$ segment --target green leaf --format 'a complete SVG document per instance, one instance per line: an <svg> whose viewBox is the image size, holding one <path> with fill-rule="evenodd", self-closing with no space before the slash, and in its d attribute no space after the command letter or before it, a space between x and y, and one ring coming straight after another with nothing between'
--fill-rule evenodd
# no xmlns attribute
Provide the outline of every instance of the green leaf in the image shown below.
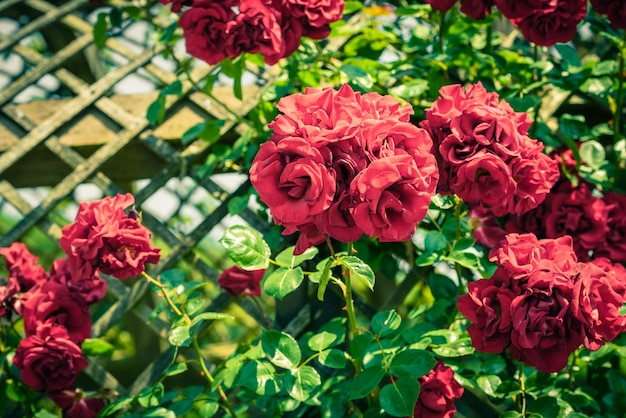
<svg viewBox="0 0 626 418"><path fill-rule="evenodd" d="M187 364L185 363L176 363L167 369L163 374L165 376L172 376L177 375L183 373L188 370Z"/></svg>
<svg viewBox="0 0 626 418"><path fill-rule="evenodd" d="M375 282L375 277L374 273L369 265L364 262L357 257L353 256L343 256L337 259L337 261L348 269L352 273L352 277L362 281L369 289L373 291Z"/></svg>
<svg viewBox="0 0 626 418"><path fill-rule="evenodd" d="M581 61L577 54L576 49L569 45L561 43L554 45L554 46L561 56L562 61L565 65L563 67L568 70L572 70L573 69L581 66Z"/></svg>
<svg viewBox="0 0 626 418"><path fill-rule="evenodd" d="M297 369L290 370L289 374L285 378L285 387L292 398L303 402L311 398L321 385L321 380L320 376L316 370L310 366L305 365Z"/></svg>
<svg viewBox="0 0 626 418"><path fill-rule="evenodd" d="M250 198L249 194L244 196L235 196L231 198L228 202L228 211L230 215L236 215L244 211L247 208Z"/></svg>
<svg viewBox="0 0 626 418"><path fill-rule="evenodd" d="M58 418L58 415L55 414L47 410L43 409L38 411L34 414L34 417L37 418Z"/></svg>
<svg viewBox="0 0 626 418"><path fill-rule="evenodd" d="M349 14L354 13L363 8L363 6L362 2L358 1L353 1L349 0L345 2L344 10L344 14Z"/></svg>
<svg viewBox="0 0 626 418"><path fill-rule="evenodd" d="M459 357L468 355L473 354L475 350L471 343L471 338L460 338L451 342L432 348L433 352L438 355L444 357Z"/></svg>
<svg viewBox="0 0 626 418"><path fill-rule="evenodd" d="M373 81L372 76L365 71L361 68L356 66L346 64L341 66L340 71L347 76L349 82L361 88L366 89L370 89L373 85Z"/></svg>
<svg viewBox="0 0 626 418"><path fill-rule="evenodd" d="M415 265L419 267L421 267L428 266L433 264L438 260L439 256L439 255L433 253L429 253L425 252L425 253L420 254L416 260L415 261Z"/></svg>
<svg viewBox="0 0 626 418"><path fill-rule="evenodd" d="M364 370L353 378L350 391L350 400L359 399L369 395L377 386L385 374L385 372L380 366L376 366Z"/></svg>
<svg viewBox="0 0 626 418"><path fill-rule="evenodd" d="M493 375L489 375L485 376L478 376L477 381L478 386L482 389L484 393L490 396L496 397L496 389L500 386L502 382L499 376Z"/></svg>
<svg viewBox="0 0 626 418"><path fill-rule="evenodd" d="M202 418L210 418L214 416L218 412L219 408L219 404L220 403L216 402L207 401L201 405L198 411L198 415Z"/></svg>
<svg viewBox="0 0 626 418"><path fill-rule="evenodd" d="M499 385L495 392L495 396L499 398L509 398L516 395L522 393L521 388L518 382L510 380L506 380Z"/></svg>
<svg viewBox="0 0 626 418"><path fill-rule="evenodd" d="M362 359L366 352L369 347L374 343L375 339L371 334L366 333L355 336L350 342L350 352L353 358L358 359Z"/></svg>
<svg viewBox="0 0 626 418"><path fill-rule="evenodd" d="M249 362L242 367L239 380L239 385L246 387L261 396L270 396L275 395L280 392L281 388L277 379L275 368L270 363L253 360Z"/></svg>
<svg viewBox="0 0 626 418"><path fill-rule="evenodd" d="M333 263L333 259L329 257L326 261L322 260L317 266L319 272L320 265L324 262L324 266L318 278L317 276L317 272L310 276L311 279L318 279L319 284L318 286L318 290L317 294L318 300L323 301L324 297L325 291L329 282L331 274L331 268Z"/></svg>
<svg viewBox="0 0 626 418"><path fill-rule="evenodd" d="M197 315L193 317L192 323L191 326L193 326L202 321L207 320L220 320L231 319L235 318L232 315L228 314L221 313L215 312L204 312L202 313Z"/></svg>
<svg viewBox="0 0 626 418"><path fill-rule="evenodd" d="M163 95L178 95L182 94L182 83L178 80L176 80L173 82L168 86L162 89L160 94Z"/></svg>
<svg viewBox="0 0 626 418"><path fill-rule="evenodd" d="M146 117L148 121L151 125L155 125L162 121L165 115L165 96L159 95L157 99L148 107Z"/></svg>
<svg viewBox="0 0 626 418"><path fill-rule="evenodd" d="M174 412L162 407L158 408L156 408L145 412L141 414L141 417L156 418L176 418L176 414Z"/></svg>
<svg viewBox="0 0 626 418"><path fill-rule="evenodd" d="M133 402L134 398L130 396L125 396L120 398L106 406L98 415L100 417L105 417L110 416L117 412L125 409L130 406Z"/></svg>
<svg viewBox="0 0 626 418"><path fill-rule="evenodd" d="M401 378L383 387L380 392L380 405L387 413L393 416L400 417L412 416L419 394L420 385L418 379L407 379Z"/></svg>
<svg viewBox="0 0 626 418"><path fill-rule="evenodd" d="M112 26L116 28L120 28L122 23L123 13L123 9L119 7L112 7L109 16L110 21Z"/></svg>
<svg viewBox="0 0 626 418"><path fill-rule="evenodd" d="M85 356L108 356L112 354L115 349L115 347L102 339L98 338L89 338L84 340L81 346L82 351Z"/></svg>
<svg viewBox="0 0 626 418"><path fill-rule="evenodd" d="M173 269L165 271L159 275L159 280L164 286L166 290L170 292L175 291L178 286L182 285L186 281L185 272L179 269Z"/></svg>
<svg viewBox="0 0 626 418"><path fill-rule="evenodd" d="M194 400L190 399L182 399L171 403L169 406L169 410L177 417L185 416L186 413L193 409L194 405Z"/></svg>
<svg viewBox="0 0 626 418"><path fill-rule="evenodd" d="M606 76L605 77L593 78L587 78L580 86L580 91L591 95L602 96L606 96L613 87L613 78Z"/></svg>
<svg viewBox="0 0 626 418"><path fill-rule="evenodd" d="M93 33L94 43L97 48L102 48L105 44L108 37L107 32L108 23L107 22L107 15L104 13L99 13L95 24L93 28Z"/></svg>
<svg viewBox="0 0 626 418"><path fill-rule="evenodd" d="M425 251L428 253L433 253L447 248L448 244L447 240L444 234L438 231L429 231L426 235L424 243L425 245Z"/></svg>
<svg viewBox="0 0 626 418"><path fill-rule="evenodd" d="M444 258L447 260L456 263L464 267L471 269L480 269L480 262L477 255L470 252L465 252L453 251Z"/></svg>
<svg viewBox="0 0 626 418"><path fill-rule="evenodd" d="M184 132L181 138L182 145L186 145L191 142L197 139L202 132L203 132L207 125L207 121L204 121L192 126L188 130Z"/></svg>
<svg viewBox="0 0 626 418"><path fill-rule="evenodd" d="M416 379L425 375L431 371L436 366L436 361L430 353L424 350L409 349L395 353L390 364L390 374L399 378L403 378L403 377Z"/></svg>
<svg viewBox="0 0 626 418"><path fill-rule="evenodd" d="M304 279L304 275L302 270L299 266L294 269L290 268L280 268L276 270L263 280L262 285L263 290L269 295L281 299L298 288Z"/></svg>
<svg viewBox="0 0 626 418"><path fill-rule="evenodd" d="M236 225L227 229L225 233L219 241L225 248L231 259L240 267L246 270L251 270L266 269L269 265L269 259L271 252L268 245L257 231L247 226L240 225Z"/></svg>
<svg viewBox="0 0 626 418"><path fill-rule="evenodd" d="M158 406L162 397L164 392L164 388L162 383L159 382L153 386L148 387L143 389L137 396L137 400L140 405L145 408L149 408Z"/></svg>
<svg viewBox="0 0 626 418"><path fill-rule="evenodd" d="M329 349L321 352L318 358L319 362L324 366L337 369L342 369L346 366L347 360L344 352L338 349Z"/></svg>
<svg viewBox="0 0 626 418"><path fill-rule="evenodd" d="M607 60L598 63L592 67L592 75L595 76L610 75L614 75L618 70L618 65L617 61L613 60Z"/></svg>
<svg viewBox="0 0 626 418"><path fill-rule="evenodd" d="M295 246L290 246L277 255L275 261L280 264L287 267L295 267L299 265L308 260L312 259L317 255L319 251L317 247L313 246L308 248L301 254L296 256L293 253L295 249Z"/></svg>
<svg viewBox="0 0 626 418"><path fill-rule="evenodd" d="M185 326L179 326L175 328L171 329L168 339L169 343L174 346L188 346L191 341L190 330L189 326L183 325Z"/></svg>
<svg viewBox="0 0 626 418"><path fill-rule="evenodd" d="M263 350L270 362L277 366L287 369L293 369L300 363L301 357L301 350L296 341L291 335L277 331L269 330L264 330L261 340Z"/></svg>
<svg viewBox="0 0 626 418"><path fill-rule="evenodd" d="M372 319L371 323L372 329L374 333L382 337L387 336L391 334L397 330L400 326L402 321L401 317L393 309L388 311L383 311L376 313Z"/></svg>
<svg viewBox="0 0 626 418"><path fill-rule="evenodd" d="M580 145L579 151L581 159L585 164L593 168L600 168L606 161L606 153L603 146L598 142L594 140L590 140L585 142Z"/></svg>
<svg viewBox="0 0 626 418"><path fill-rule="evenodd" d="M334 334L326 331L323 331L319 333L312 336L307 342L307 344L311 350L316 351L321 351L337 343L338 336Z"/></svg>
<svg viewBox="0 0 626 418"><path fill-rule="evenodd" d="M198 137L202 140L208 143L214 143L218 139L219 139L222 127L225 125L225 120L218 120L213 119L206 121L205 127Z"/></svg>

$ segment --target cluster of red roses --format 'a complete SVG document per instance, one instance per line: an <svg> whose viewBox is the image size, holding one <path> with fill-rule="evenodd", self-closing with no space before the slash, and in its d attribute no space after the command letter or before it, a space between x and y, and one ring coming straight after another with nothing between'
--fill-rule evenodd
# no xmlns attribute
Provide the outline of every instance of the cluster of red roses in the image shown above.
<svg viewBox="0 0 626 418"><path fill-rule="evenodd" d="M564 368L570 355L582 344L590 350L597 350L604 344L613 340L626 329L626 316L620 314L619 310L626 301L626 268L601 257L591 262L579 262L573 249L571 236L539 240L534 234L509 234L499 247L490 253L490 259L499 266L490 279L482 279L469 284L468 293L458 298L458 309L473 323L467 328L474 347L481 352L500 353L508 348L513 357L544 372L556 372Z"/></svg>
<svg viewBox="0 0 626 418"><path fill-rule="evenodd" d="M569 172L569 176L575 176L577 183L576 187L564 174L543 202L536 208L522 215L506 216L500 224L494 217L474 216L480 224L473 233L479 244L493 249L508 233L533 233L539 238L556 238L567 235L574 239L574 249L579 260L586 261L596 257L604 257L614 262L626 262L626 196L611 191L600 197L594 196L592 185L576 174L576 163L570 149L555 157L563 169Z"/></svg>
<svg viewBox="0 0 626 418"><path fill-rule="evenodd" d="M454 373L452 369L444 364L440 359L437 359L437 365L427 374L419 378L420 386L419 397L414 408L414 417L427 418L454 418L456 411L455 400L460 398L464 391L464 387L454 379Z"/></svg>
<svg viewBox="0 0 626 418"><path fill-rule="evenodd" d="M26 337L20 341L13 362L20 371L22 381L37 391L48 390L48 394L64 411L64 416L75 417L95 416L104 406L103 400L98 398L84 398L81 391L71 388L79 372L89 364L80 347L83 341L91 336L91 318L88 307L106 295L106 281L100 277L99 272L123 279L139 274L143 269L145 263L156 263L159 259L159 250L151 247L150 234L138 221L134 211L127 215L124 210L135 202L130 194L81 204L75 222L62 229L61 245L69 258L55 260L48 274L37 263L38 259L21 243L14 243L10 247L0 249L0 255L4 256L9 274L6 285L0 286L0 316L10 317L15 313L22 315Z"/></svg>
<svg viewBox="0 0 626 418"><path fill-rule="evenodd" d="M413 111L409 105L401 107L395 99L375 93L356 94L347 84L338 91L331 89L307 89L304 94L295 94L281 99L277 107L282 113L269 125L274 131L269 141L261 145L250 169L250 178L262 201L267 204L276 223L286 227L284 235L300 231L295 253L301 253L309 246L321 243L327 235L343 242L353 242L365 234L387 242L408 240L426 213L437 184L438 172L434 156L430 153L432 142L427 132L411 124L409 118Z"/></svg>
<svg viewBox="0 0 626 418"><path fill-rule="evenodd" d="M499 101L497 93L488 93L480 82L465 89L460 85L448 85L440 89L440 96L426 114L427 119L419 125L428 131L434 143L433 151L437 159L440 174L438 192L443 194L454 193L463 199L469 206L486 213L492 213L499 217L511 213L522 214L542 203L559 176L557 162L543 153L543 144L527 136L531 121L527 114L516 112L504 101Z"/></svg>
<svg viewBox="0 0 626 418"><path fill-rule="evenodd" d="M171 10L178 13L183 6L190 6L180 17L179 24L183 28L187 51L192 55L210 64L218 63L227 57L235 58L244 53L259 53L263 55L267 64L273 65L282 58L290 55L298 48L302 35L314 39L324 39L330 32L330 23L338 20L342 17L345 1L341 0L332 1L322 0L160 0L164 4L172 3Z"/></svg>
<svg viewBox="0 0 626 418"><path fill-rule="evenodd" d="M559 42L568 42L575 37L578 24L584 19L587 11L587 0L461 0L460 11L475 19L482 19L491 12L491 8L495 5L510 22L520 30L525 38L538 45L549 46ZM626 7L623 0L591 0L592 5L597 13L607 15L612 25L616 28L626 29ZM426 0L434 9L444 12L452 8L458 0Z"/></svg>

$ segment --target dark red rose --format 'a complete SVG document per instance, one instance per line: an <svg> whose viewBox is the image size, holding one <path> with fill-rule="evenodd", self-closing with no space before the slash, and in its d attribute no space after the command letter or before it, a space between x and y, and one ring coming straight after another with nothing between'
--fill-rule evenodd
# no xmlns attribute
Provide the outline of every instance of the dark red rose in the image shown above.
<svg viewBox="0 0 626 418"><path fill-rule="evenodd" d="M13 304L14 302L14 296L20 291L19 284L16 279L10 276L6 284L0 284L0 317L12 312L14 308ZM1 276L0 280L2 280Z"/></svg>
<svg viewBox="0 0 626 418"><path fill-rule="evenodd" d="M420 391L418 400L415 405L414 414L414 418L453 418L456 412L455 400L462 396L464 389L454 378L454 374L453 370L438 359L437 364L428 374L418 379L420 383Z"/></svg>
<svg viewBox="0 0 626 418"><path fill-rule="evenodd" d="M437 166L431 154L424 155L424 164L419 166L411 156L405 154L392 156L373 161L369 166L358 174L350 185L350 193L353 198L357 202L352 212L352 216L357 226L367 234L373 237L378 237L381 242L394 242L408 240L413 234L417 225L426 215L435 186L436 180L429 183L429 178L421 173L419 167Z"/></svg>
<svg viewBox="0 0 626 418"><path fill-rule="evenodd" d="M254 53L258 52L263 55L267 64L272 65L278 62L285 54L285 46L280 25L282 18L278 11L270 7L262 0L242 0L239 6L239 14L226 25L226 53L232 57L238 56L243 52Z"/></svg>
<svg viewBox="0 0 626 418"><path fill-rule="evenodd" d="M69 265L75 277L85 278L92 277L98 270L122 280L139 275L143 271L146 263L156 264L160 257L159 253L160 249L153 248L150 241L151 233L133 216L128 215L123 211L134 204L134 199L131 194L113 196L92 202L84 202L80 204L78 213L74 222L63 228L60 244L68 256Z"/></svg>
<svg viewBox="0 0 626 418"><path fill-rule="evenodd" d="M493 154L486 154L482 157L474 159L458 167L449 188L470 206L491 212L497 216L502 216L512 211L511 203L516 191L516 186L509 167L501 158Z"/></svg>
<svg viewBox="0 0 626 418"><path fill-rule="evenodd" d="M227 44L226 25L235 18L235 14L231 7L222 3L207 5L207 8L201 3L197 6L191 7L182 14L178 23L183 29L183 35L185 39L187 52L191 55L201 59L209 64L216 64L225 59L228 55L226 48Z"/></svg>
<svg viewBox="0 0 626 418"><path fill-rule="evenodd" d="M602 199L608 212L606 222L607 226L607 230L604 243L594 252L594 256L604 256L615 262L626 262L626 196L612 192L608 192Z"/></svg>
<svg viewBox="0 0 626 418"><path fill-rule="evenodd" d="M453 7L457 0L425 0L426 3L431 5L432 8L441 12L445 12L449 10Z"/></svg>
<svg viewBox="0 0 626 418"><path fill-rule="evenodd" d="M97 271L91 277L82 277L74 275L80 271L73 271L69 268L69 264L66 259L58 259L54 261L50 271L49 281L58 283L63 285L73 292L80 294L87 304L93 303L103 298L106 294L106 290L107 284L105 280L99 277Z"/></svg>
<svg viewBox="0 0 626 418"><path fill-rule="evenodd" d="M513 212L519 215L521 215L537 207L544 201L559 178L560 174L556 161L544 154L539 154L534 158L522 158L514 159L511 163L511 171L513 178L517 181L516 193L513 199Z"/></svg>
<svg viewBox="0 0 626 418"><path fill-rule="evenodd" d="M293 137L282 139L277 143L270 141L262 144L252 164L250 171L250 180L257 191L261 200L269 206L276 223L285 226L296 226L311 222L313 216L320 214L332 204L336 188L335 179L332 172L326 167L326 162L330 155L325 156L320 149L312 147L304 138Z"/></svg>
<svg viewBox="0 0 626 418"><path fill-rule="evenodd" d="M510 351L513 357L543 372L551 373L561 371L567 364L569 355L577 349L583 341L580 333L581 323L574 317L572 303L574 283L571 276L549 270L538 270L531 274L527 280L521 282L518 296L511 302L510 309L513 327L511 334L511 344Z"/></svg>
<svg viewBox="0 0 626 418"><path fill-rule="evenodd" d="M342 17L345 4L345 0L281 0L280 4L282 7L281 12L290 15L294 18L300 19L304 27L304 35L316 39L320 39L327 36L330 29L328 24L340 20Z"/></svg>
<svg viewBox="0 0 626 418"><path fill-rule="evenodd" d="M218 282L221 288L223 289L229 294L233 296L260 296L261 293L260 282L265 272L265 269L255 270L244 270L236 266L233 266L223 271L218 278Z"/></svg>
<svg viewBox="0 0 626 418"><path fill-rule="evenodd" d="M25 332L28 337L38 333L38 328L45 324L55 324L65 328L71 340L79 344L85 339L91 336L91 320L87 304L80 294L71 291L62 284L51 282L46 282L33 288L22 296L21 311L24 321Z"/></svg>
<svg viewBox="0 0 626 418"><path fill-rule="evenodd" d="M517 295L517 287L504 269L498 268L491 279L482 279L468 284L468 294L458 297L458 310L469 319L472 323L467 329L472 341L472 345L479 351L489 353L502 353L510 344L512 327L513 327L510 308L512 302Z"/></svg>
<svg viewBox="0 0 626 418"><path fill-rule="evenodd" d="M470 220L470 224L473 228L472 236L478 244L488 248L492 248L497 246L499 242L505 238L506 232L498 222L495 216L491 214L485 214L477 210L473 209L469 211Z"/></svg>
<svg viewBox="0 0 626 418"><path fill-rule="evenodd" d="M546 216L544 221L546 238L555 238L570 234L574 239L574 247L580 260L585 261L589 259L589 252L604 245L608 231L607 221L609 209L603 200L592 196L591 192L587 186L581 183L574 189L569 182L564 182L546 198L545 204L546 208Z"/></svg>
<svg viewBox="0 0 626 418"><path fill-rule="evenodd" d="M4 256L6 265L9 275L9 281L16 280L19 285L20 291L26 291L38 284L46 281L46 274L44 268L37 264L38 258L29 252L26 246L20 242L14 242L10 247L0 248L0 255Z"/></svg>
<svg viewBox="0 0 626 418"><path fill-rule="evenodd" d="M555 1L547 2L544 0L494 0L496 7L501 11L503 15L509 19L523 18L528 16L543 8L552 6L557 3Z"/></svg>
<svg viewBox="0 0 626 418"><path fill-rule="evenodd" d="M491 12L491 8L493 5L493 0L461 0L461 4L460 11L464 14L470 17L475 20L481 20L485 18Z"/></svg>
<svg viewBox="0 0 626 418"><path fill-rule="evenodd" d="M619 29L626 29L626 3L622 0L591 0L591 3L595 11L600 14L606 15L614 28Z"/></svg>
<svg viewBox="0 0 626 418"><path fill-rule="evenodd" d="M99 398L87 398L80 389L66 389L61 391L53 391L48 393L48 396L62 409L64 418L97 418L98 414L105 406L103 399Z"/></svg>
<svg viewBox="0 0 626 418"><path fill-rule="evenodd" d="M88 361L83 357L80 347L68 337L66 330L62 326L46 324L39 328L37 334L28 336L21 341L17 349L13 362L20 371L22 381L35 390L40 391L47 389L51 391L64 390L71 386L74 382L78 373L88 365Z"/></svg>
<svg viewBox="0 0 626 418"><path fill-rule="evenodd" d="M575 37L578 25L586 15L587 5L587 0L555 0L551 1L543 1L541 6L525 16L518 18L511 18L510 21L519 28L526 39L538 45L545 46L550 46L560 42L567 42L571 40Z"/></svg>
<svg viewBox="0 0 626 418"><path fill-rule="evenodd" d="M581 330L584 346L591 350L596 350L606 343L612 341L621 333L626 330L626 317L618 312L626 301L626 276L618 277L616 268L608 271L593 263L581 263L579 275L574 290L574 296L572 302L572 310L574 315L582 324Z"/></svg>

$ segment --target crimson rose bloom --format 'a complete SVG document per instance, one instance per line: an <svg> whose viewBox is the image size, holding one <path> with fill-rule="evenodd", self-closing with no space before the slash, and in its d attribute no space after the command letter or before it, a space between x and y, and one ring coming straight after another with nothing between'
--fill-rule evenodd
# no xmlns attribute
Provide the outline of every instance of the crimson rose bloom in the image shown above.
<svg viewBox="0 0 626 418"><path fill-rule="evenodd" d="M63 285L73 292L80 294L87 304L91 304L103 298L106 294L106 281L99 277L96 271L92 277L77 277L73 275L79 271L72 272L66 259L58 259L54 261L50 271L49 281L58 283Z"/></svg>
<svg viewBox="0 0 626 418"><path fill-rule="evenodd" d="M264 57L267 64L272 65L276 63L284 56L285 48L280 25L281 19L279 12L265 4L264 0L242 0L239 6L239 14L225 26L226 42L225 50L228 56L237 57L243 52L253 53L260 52Z"/></svg>
<svg viewBox="0 0 626 418"><path fill-rule="evenodd" d="M601 199L607 210L606 224L607 228L604 242L594 252L594 256L604 256L615 262L626 262L626 196L613 192L609 192Z"/></svg>
<svg viewBox="0 0 626 418"><path fill-rule="evenodd" d="M315 39L321 39L327 37L330 31L329 24L338 20L342 17L345 4L345 0L275 0L275 3L279 3L279 9L282 14L290 16L290 19L298 19L303 27L303 35Z"/></svg>
<svg viewBox="0 0 626 418"><path fill-rule="evenodd" d="M78 343L91 336L91 319L86 302L80 294L71 291L63 285L53 282L46 282L30 290L22 296L21 311L24 321L25 332L28 337L38 332L38 328L45 324L56 324L65 328L71 340Z"/></svg>
<svg viewBox="0 0 626 418"><path fill-rule="evenodd" d="M0 285L0 317L4 316L7 312L11 313L13 309L13 298L20 290L19 285L16 279L9 277L7 283Z"/></svg>
<svg viewBox="0 0 626 418"><path fill-rule="evenodd" d="M151 234L144 226L139 223L135 216L126 215L124 210L134 204L134 198L130 193L113 197L106 197L98 201L81 203L75 221L63 228L60 244L68 256L70 267L75 277L86 278L93 276L97 270L123 280L132 277L136 276L142 272L146 263L155 264L159 261L159 249L153 248L150 241Z"/></svg>
<svg viewBox="0 0 626 418"><path fill-rule="evenodd" d="M453 418L456 412L454 401L462 396L464 389L454 378L454 374L453 370L438 359L437 364L428 374L418 379L420 383L420 391L418 400L415 405L414 412L414 417L419 418Z"/></svg>
<svg viewBox="0 0 626 418"><path fill-rule="evenodd" d="M495 4L512 23L519 28L526 39L538 45L549 46L559 42L567 42L573 39L576 34L577 25L586 16L587 0L555 0L551 1L539 0L494 0Z"/></svg>
<svg viewBox="0 0 626 418"><path fill-rule="evenodd" d="M86 398L80 389L64 389L66 390L48 392L48 396L62 409L64 418L97 418L98 414L105 406L103 399L99 398Z"/></svg>
<svg viewBox="0 0 626 418"><path fill-rule="evenodd" d="M626 3L622 0L591 0L591 3L595 11L600 14L606 15L614 28L619 29L626 29Z"/></svg>
<svg viewBox="0 0 626 418"><path fill-rule="evenodd" d="M0 255L5 257L6 266L9 273L9 281L14 280L19 284L20 291L24 292L36 285L46 280L46 273L42 266L37 264L38 258L29 252L26 246L20 242L14 242L10 247L4 248L0 248Z"/></svg>
<svg viewBox="0 0 626 418"><path fill-rule="evenodd" d="M461 0L461 5L460 10L461 12L475 20L481 20L485 18L491 11L491 7L493 6L493 0Z"/></svg>
<svg viewBox="0 0 626 418"><path fill-rule="evenodd" d="M219 286L232 296L260 296L261 293L260 282L265 272L265 269L255 270L244 270L236 266L233 266L223 271L218 278L218 282Z"/></svg>
<svg viewBox="0 0 626 418"><path fill-rule="evenodd" d="M226 51L226 26L236 15L229 5L219 3L215 4L211 2L197 2L200 4L195 5L184 12L179 19L179 24L183 29L183 35L185 39L187 52L191 55L201 59L210 64L216 64L225 59L229 55Z"/></svg>
<svg viewBox="0 0 626 418"><path fill-rule="evenodd" d="M20 371L22 381L35 390L40 391L47 389L53 391L63 390L71 386L74 382L78 373L88 365L88 361L83 357L80 347L74 342L69 339L66 330L61 326L46 324L38 329L38 333L27 337L20 341L13 362Z"/></svg>

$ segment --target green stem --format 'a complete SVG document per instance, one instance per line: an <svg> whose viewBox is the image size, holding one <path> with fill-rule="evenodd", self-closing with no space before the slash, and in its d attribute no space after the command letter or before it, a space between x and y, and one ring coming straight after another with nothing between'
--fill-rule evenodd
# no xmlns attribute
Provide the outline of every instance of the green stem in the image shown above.
<svg viewBox="0 0 626 418"><path fill-rule="evenodd" d="M525 382L524 369L524 363L520 363L520 375L519 377L521 394L521 410L520 412L523 418L526 416L526 406L527 406Z"/></svg>
<svg viewBox="0 0 626 418"><path fill-rule="evenodd" d="M445 24L446 12L441 12L440 15L439 37L439 48L441 53L444 54L445 52L445 35L446 29L447 29Z"/></svg>
<svg viewBox="0 0 626 418"><path fill-rule="evenodd" d="M619 49L618 66L618 90L617 95L616 108L614 120L614 144L620 139L621 123L622 109L624 86L624 66L626 46L626 31L623 31L623 35L622 42Z"/></svg>
<svg viewBox="0 0 626 418"><path fill-rule="evenodd" d="M192 339L192 344L198 360L198 362L203 373L208 382L209 388L212 388L215 381L206 364L200 350L199 344L195 335ZM223 405L231 417L235 418L236 414L233 409L227 396L222 387L218 384L216 388L220 396L223 401Z"/></svg>
<svg viewBox="0 0 626 418"><path fill-rule="evenodd" d="M182 312L176 305L169 296L164 286L160 281L156 280L149 275L145 272L142 272L143 277L147 279L150 283L155 285L161 292L164 297L167 304L175 314L183 318L187 325L191 325L192 322L188 315Z"/></svg>
<svg viewBox="0 0 626 418"><path fill-rule="evenodd" d="M354 337L357 333L357 324L352 291L351 282L351 275L350 271L346 268L342 266L343 272L344 281L345 283L344 296L346 303L346 309L348 324L347 346L349 346L350 342ZM347 247L347 251L348 255L353 255L353 243L348 243Z"/></svg>

